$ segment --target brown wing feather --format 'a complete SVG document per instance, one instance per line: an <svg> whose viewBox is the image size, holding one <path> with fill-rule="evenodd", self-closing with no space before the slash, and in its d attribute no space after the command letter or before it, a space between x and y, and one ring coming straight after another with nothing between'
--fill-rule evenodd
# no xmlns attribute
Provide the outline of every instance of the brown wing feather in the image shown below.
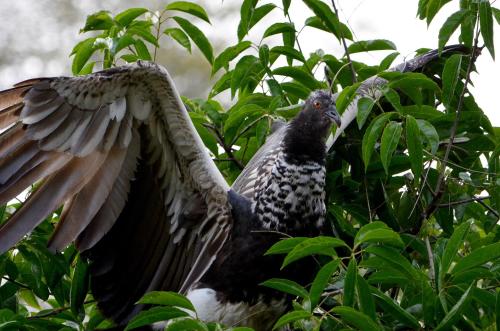
<svg viewBox="0 0 500 331"><path fill-rule="evenodd" d="M102 206L108 196L119 173L126 155L126 150L113 147L109 152L105 160L105 166L100 167L96 173L89 181L73 198L69 206L65 209L48 245L51 250L60 251L70 244L87 226L92 220Z"/></svg>

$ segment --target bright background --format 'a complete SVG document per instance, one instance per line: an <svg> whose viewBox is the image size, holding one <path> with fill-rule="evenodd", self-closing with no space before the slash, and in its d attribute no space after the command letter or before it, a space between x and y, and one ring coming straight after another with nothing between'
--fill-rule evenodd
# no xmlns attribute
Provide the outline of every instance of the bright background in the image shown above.
<svg viewBox="0 0 500 331"><path fill-rule="evenodd" d="M110 10L113 14L130 7L145 7L151 9L162 9L169 2L154 0L141 1L125 0L109 0L105 1L89 0L82 1L76 0L0 0L0 85L3 90L18 81L38 76L71 75L69 57L72 47L84 37L77 32L83 27L86 16L98 10ZM437 35L440 27L446 18L457 9L458 1L447 3L428 28L425 22L416 18L417 0L336 0L342 21L348 23L354 33L355 40L386 39L393 41L401 55L395 62L402 62L405 56L412 57L415 49L423 47L437 48ZM210 75L209 66L196 49L191 57L165 36L157 61L167 67L172 74L182 94L192 97L205 97L208 91ZM239 7L242 1L230 0L208 0L197 2L206 7L212 22L212 26L200 21L196 23L207 35L214 46L216 55L225 47L236 43L236 27L239 20ZM500 93L498 78L500 74L500 66L485 49L477 62L478 74L473 75L473 92L479 104L495 126L500 126L500 103L496 98ZM304 52L312 52L321 48L339 57L344 53L338 41L315 29L305 28L298 39ZM306 18L313 14L298 0L292 0L291 16L297 27L301 27ZM389 52L381 51L354 55L354 59L376 64ZM269 24L262 22L253 29L250 38L255 42ZM285 21L278 9L274 14L266 17L267 23ZM495 25L495 43L500 54L500 30ZM278 43L279 39L268 38L264 41L269 44ZM458 42L455 35L449 43ZM280 6L282 1L274 1Z"/></svg>

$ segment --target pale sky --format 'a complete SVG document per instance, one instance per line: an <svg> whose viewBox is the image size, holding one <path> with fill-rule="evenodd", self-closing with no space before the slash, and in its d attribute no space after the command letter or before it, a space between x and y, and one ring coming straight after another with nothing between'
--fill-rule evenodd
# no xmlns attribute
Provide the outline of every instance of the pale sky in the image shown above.
<svg viewBox="0 0 500 331"><path fill-rule="evenodd" d="M6 88L17 81L38 76L70 75L70 61L67 57L75 43L83 38L77 31L84 25L85 16L99 9L108 9L115 12L131 7L143 6L151 9L163 7L168 1L152 0L109 0L105 1L89 0L81 1L57 0L0 0L0 46L3 50L0 60L0 88ZM394 63L403 62L404 56L413 57L413 50L423 47L437 48L437 33L444 20L457 9L458 1L454 0L446 5L428 28L426 23L416 18L417 0L336 0L343 22L347 22L354 33L355 40L386 39L393 41L401 55ZM203 2L212 18L212 25L196 23L216 46L216 54L224 47L236 43L236 26L239 19L239 13L227 14L232 8L237 10L241 1L237 0L209 0ZM473 75L474 86L473 91L477 101L495 126L500 126L500 110L495 96L499 93L499 85L496 80L500 72L499 62L494 62L485 49L477 62L478 74ZM307 28L301 33L300 40L303 51L310 52L320 48L339 57L343 54L343 50L337 40L316 29ZM298 0L293 0L291 10L292 19L299 28L307 18L312 15L309 9ZM268 17L255 27L250 36L254 40L260 36L266 27L275 22L284 21L278 10ZM366 61L375 65L389 52L381 51L354 55L353 59ZM500 55L500 29L495 25L497 52ZM179 83L185 88L189 87L189 77L178 77ZM169 59L165 66L175 66L175 59ZM451 39L450 43L458 42L456 36ZM273 2L281 6L281 1ZM259 5L263 3L268 1L259 1ZM207 74L210 68L206 65Z"/></svg>

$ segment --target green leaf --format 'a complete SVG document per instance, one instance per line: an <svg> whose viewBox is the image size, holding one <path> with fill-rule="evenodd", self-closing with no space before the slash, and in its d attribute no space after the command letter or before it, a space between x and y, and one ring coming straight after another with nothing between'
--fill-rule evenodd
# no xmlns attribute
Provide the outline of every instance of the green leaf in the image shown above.
<svg viewBox="0 0 500 331"><path fill-rule="evenodd" d="M326 26L320 18L316 16L312 16L312 17L307 18L305 22L305 26L309 26L326 32L331 32L329 28ZM333 33L338 40L342 37L343 37L348 40L353 40L353 37L351 32L348 26L340 22L338 24L338 30Z"/></svg>
<svg viewBox="0 0 500 331"><path fill-rule="evenodd" d="M372 99L367 97L363 97L359 99L357 103L358 111L356 115L356 119L358 124L358 128L361 129L364 125L375 103L376 102Z"/></svg>
<svg viewBox="0 0 500 331"><path fill-rule="evenodd" d="M125 27L129 25L134 19L147 12L148 12L148 9L144 8L130 8L120 13L115 16L115 21L117 21L121 26Z"/></svg>
<svg viewBox="0 0 500 331"><path fill-rule="evenodd" d="M394 43L388 40L380 39L374 40L368 40L355 42L350 45L347 50L350 54L362 52L374 51L383 50L396 50L396 47Z"/></svg>
<svg viewBox="0 0 500 331"><path fill-rule="evenodd" d="M145 294L137 303L140 304L148 304L159 305L174 306L187 309L193 311L195 310L191 302L185 297L177 293L173 292L152 291Z"/></svg>
<svg viewBox="0 0 500 331"><path fill-rule="evenodd" d="M336 252L334 251L334 247L347 246L341 239L331 237L319 236L320 237L309 238L303 241L297 245L289 252L285 258L281 268L283 268L291 263L300 259L307 256L316 255L321 255L336 256Z"/></svg>
<svg viewBox="0 0 500 331"><path fill-rule="evenodd" d="M383 113L375 118L370 124L367 129L363 137L362 144L362 156L365 166L365 172L368 168L369 163L370 165L371 156L375 148L375 144L380 136L385 125L395 113Z"/></svg>
<svg viewBox="0 0 500 331"><path fill-rule="evenodd" d="M93 72L93 69L96 63L97 62L91 61L93 62L88 62L80 71L78 74L79 75L85 75L89 74Z"/></svg>
<svg viewBox="0 0 500 331"><path fill-rule="evenodd" d="M456 274L462 271L467 270L474 267L479 266L490 261L493 261L500 258L500 241L492 244L481 247L473 251L468 255L460 259L456 264L452 270L452 274Z"/></svg>
<svg viewBox="0 0 500 331"><path fill-rule="evenodd" d="M108 11L99 11L95 13L88 16L85 23L84 28L79 31L83 32L99 30L105 30L110 29L113 25L113 21Z"/></svg>
<svg viewBox="0 0 500 331"><path fill-rule="evenodd" d="M152 60L151 54L150 53L147 47L143 41L139 39L135 41L135 46L134 44L137 54L138 58L140 59L149 61Z"/></svg>
<svg viewBox="0 0 500 331"><path fill-rule="evenodd" d="M448 272L453 260L458 253L459 249L463 243L471 227L471 223L467 221L463 223L455 229L452 235L447 243L441 259L440 273L442 277Z"/></svg>
<svg viewBox="0 0 500 331"><path fill-rule="evenodd" d="M78 47L75 53L72 64L72 73L75 75L79 74L79 73L85 65L95 51L96 49L94 45L96 38L88 38L77 45Z"/></svg>
<svg viewBox="0 0 500 331"><path fill-rule="evenodd" d="M274 278L265 281L259 285L271 288L296 296L300 297L305 299L309 297L309 295L305 288L293 281L285 279Z"/></svg>
<svg viewBox="0 0 500 331"><path fill-rule="evenodd" d="M417 119L416 121L421 132L424 136L429 144L431 148L431 154L435 154L439 146L439 136L436 130L432 124L425 120L421 119Z"/></svg>
<svg viewBox="0 0 500 331"><path fill-rule="evenodd" d="M253 0L249 1L244 1L241 10L241 19L238 28L237 32L238 36L238 40L241 41L245 35L247 35L249 30L256 24L264 17L276 7L274 4L265 4L257 8L254 8L258 1Z"/></svg>
<svg viewBox="0 0 500 331"><path fill-rule="evenodd" d="M110 49L112 56L114 56L123 49L135 43L135 39L133 38L129 35L126 34L122 36L123 37L113 39L113 43L111 49Z"/></svg>
<svg viewBox="0 0 500 331"><path fill-rule="evenodd" d="M292 237L294 238L289 238L283 239L276 243L270 248L269 248L265 254L266 255L282 254L286 254L290 252L294 247L308 238L304 237Z"/></svg>
<svg viewBox="0 0 500 331"><path fill-rule="evenodd" d="M265 67L265 69L266 71L271 69L268 68L270 60L270 55L269 48L267 44L264 44L259 47L259 59L263 67Z"/></svg>
<svg viewBox="0 0 500 331"><path fill-rule="evenodd" d="M173 18L192 40L198 47L207 60L211 63L213 62L213 52L211 44L201 30L187 20L178 16L174 16Z"/></svg>
<svg viewBox="0 0 500 331"><path fill-rule="evenodd" d="M449 108L454 95L457 84L460 78L460 74L462 58L462 55L458 54L453 54L446 62L443 71L442 79L443 81L442 97L443 103L447 108Z"/></svg>
<svg viewBox="0 0 500 331"><path fill-rule="evenodd" d="M139 60L139 57L135 55L131 54L125 54L119 57L128 63L132 63L135 62Z"/></svg>
<svg viewBox="0 0 500 331"><path fill-rule="evenodd" d="M358 272L356 260L355 258L351 258L349 262L344 281L343 305L353 307L354 305L355 292Z"/></svg>
<svg viewBox="0 0 500 331"><path fill-rule="evenodd" d="M446 44L453 33L464 20L470 14L470 10L461 10L454 13L450 16L448 18L440 29L438 37L438 48L440 53L442 52L443 48Z"/></svg>
<svg viewBox="0 0 500 331"><path fill-rule="evenodd" d="M370 290L376 299L377 303L383 310L401 323L413 329L417 330L421 328L418 320L412 315L405 310L396 302L391 298L381 291L374 287L370 287Z"/></svg>
<svg viewBox="0 0 500 331"><path fill-rule="evenodd" d="M70 304L72 313L76 316L84 312L84 307L83 305L88 291L89 283L89 277L88 264L80 258L78 258L73 273L70 292Z"/></svg>
<svg viewBox="0 0 500 331"><path fill-rule="evenodd" d="M384 96L387 100L392 105L394 109L400 112L401 112L402 108L399 95L394 89L386 87L386 88L383 89L383 92Z"/></svg>
<svg viewBox="0 0 500 331"><path fill-rule="evenodd" d="M479 3L479 9L480 29L485 45L494 60L495 57L493 32L494 34L493 25L493 16L491 6L489 0L481 0Z"/></svg>
<svg viewBox="0 0 500 331"><path fill-rule="evenodd" d="M240 22L237 29L238 41L241 41L243 38L248 32L250 28L250 23L251 17L252 17L255 10L255 7L257 3L257 0L244 0L240 8Z"/></svg>
<svg viewBox="0 0 500 331"><path fill-rule="evenodd" d="M495 18L497 22L497 24L499 24L500 26L500 9L492 7L491 10L492 8L492 13Z"/></svg>
<svg viewBox="0 0 500 331"><path fill-rule="evenodd" d="M295 28L293 24L286 22L283 23L279 22L273 24L266 29L263 35L263 39L272 35L273 35L285 32L289 32L296 33Z"/></svg>
<svg viewBox="0 0 500 331"><path fill-rule="evenodd" d="M325 288L328 284L333 273L337 270L340 263L340 259L336 259L331 261L326 264L318 271L312 284L310 289L310 293L311 307L316 307L320 301L321 295Z"/></svg>
<svg viewBox="0 0 500 331"><path fill-rule="evenodd" d="M262 71L262 66L259 59L252 55L246 55L241 58L236 65L233 71L230 87L231 87L231 96L233 97L238 89L241 91L246 88L248 84L251 79L256 73L256 71Z"/></svg>
<svg viewBox="0 0 500 331"><path fill-rule="evenodd" d="M216 57L213 63L212 70L212 75L216 73L219 69L224 67L227 71L229 64L229 62L233 60L240 54L251 46L251 41L243 41L235 45L227 48Z"/></svg>
<svg viewBox="0 0 500 331"><path fill-rule="evenodd" d="M306 61L304 57L301 52L298 51L294 48L286 46L276 46L272 48L270 52L276 54L284 55L290 58L292 58L302 62L305 63Z"/></svg>
<svg viewBox="0 0 500 331"><path fill-rule="evenodd" d="M368 284L362 276L358 274L356 284L356 290L358 298L358 302L360 310L374 321L376 321L375 303L373 298Z"/></svg>
<svg viewBox="0 0 500 331"><path fill-rule="evenodd" d="M379 66L379 71L383 71L389 69L389 68L393 62L397 57L401 53L397 52L393 52L385 57L381 62Z"/></svg>
<svg viewBox="0 0 500 331"><path fill-rule="evenodd" d="M235 111L231 112L224 125L224 137L226 141L231 145L235 143L238 133L245 129L249 125L255 125L257 120L261 118L265 115L265 110L261 106L254 104L246 104Z"/></svg>
<svg viewBox="0 0 500 331"><path fill-rule="evenodd" d="M184 31L178 28L166 28L163 33L169 36L179 43L182 47L186 48L190 53L191 51L191 43L188 37Z"/></svg>
<svg viewBox="0 0 500 331"><path fill-rule="evenodd" d="M429 25L439 10L447 3L451 1L452 0L430 0L426 1L425 11L422 13L425 14L420 17L422 18L427 17L427 25Z"/></svg>
<svg viewBox="0 0 500 331"><path fill-rule="evenodd" d="M291 0L282 0L283 8L283 10L286 16L288 13L288 11L291 4Z"/></svg>
<svg viewBox="0 0 500 331"><path fill-rule="evenodd" d="M383 243L395 246L396 247L403 247L404 243L396 232L391 229L384 223L380 221L376 221L363 226L360 228L355 237L354 242L355 246L359 246L360 244L368 242L373 243Z"/></svg>
<svg viewBox="0 0 500 331"><path fill-rule="evenodd" d="M357 90L361 83L356 83L342 90L338 96L336 101L336 105L337 111L341 114L345 113L344 112L347 108L352 102L355 99Z"/></svg>
<svg viewBox="0 0 500 331"><path fill-rule="evenodd" d="M156 47L159 47L158 40L151 32L149 27L145 28L137 26L132 26L134 27L130 27L127 31L127 34L134 35L136 35L140 37L144 40L150 43Z"/></svg>
<svg viewBox="0 0 500 331"><path fill-rule="evenodd" d="M188 316L188 313L177 308L173 307L154 307L147 310L139 312L136 316L134 316L125 329L125 331L131 330L137 328L144 326L147 326L156 322L167 321L176 318L181 317Z"/></svg>
<svg viewBox="0 0 500 331"><path fill-rule="evenodd" d="M307 312L307 311L300 310L298 311L293 311L288 313L284 315L277 321L273 327L273 331L274 330L278 329L286 325L299 320L308 319L312 317L311 313Z"/></svg>
<svg viewBox="0 0 500 331"><path fill-rule="evenodd" d="M166 10L177 11L179 11L187 13L197 17L209 23L210 23L210 21L206 12L203 7L197 4L191 2L183 1L177 1L169 4L165 7Z"/></svg>
<svg viewBox="0 0 500 331"><path fill-rule="evenodd" d="M457 319L461 316L468 304L469 298L474 284L473 282L463 294L458 301L446 315L435 329L435 331L445 330L449 330L451 326L453 326Z"/></svg>
<svg viewBox="0 0 500 331"><path fill-rule="evenodd" d="M341 318L342 322L346 322L347 324L352 326L360 330L365 331L379 331L383 330L381 327L366 315L350 307L343 306L333 307L332 312L339 315Z"/></svg>
<svg viewBox="0 0 500 331"><path fill-rule="evenodd" d="M337 16L331 9L328 5L318 0L302 0L314 13L321 21L322 25L338 39L340 40L342 38L352 39L352 35L350 35L350 32L347 28L347 31L343 28Z"/></svg>
<svg viewBox="0 0 500 331"><path fill-rule="evenodd" d="M413 116L407 114L406 119L406 143L408 150L411 166L412 171L416 179L420 178L422 173L423 163L423 148L421 136L419 127L417 122Z"/></svg>
<svg viewBox="0 0 500 331"><path fill-rule="evenodd" d="M280 67L275 69L272 73L275 75L280 75L289 77L299 82L306 87L311 90L319 89L323 87L321 83L316 80L313 75L306 71L300 67L292 67L286 66L288 67Z"/></svg>
<svg viewBox="0 0 500 331"><path fill-rule="evenodd" d="M402 124L398 122L390 121L385 128L382 135L381 142L380 154L382 163L385 170L388 175L389 166L391 161L392 156L398 145L402 132Z"/></svg>
<svg viewBox="0 0 500 331"><path fill-rule="evenodd" d="M402 256L400 252L394 249L389 247L375 246L371 246L365 249L366 252L371 253L383 259L386 263L402 273L404 275L411 281L416 281L421 279L421 275L410 263L407 259Z"/></svg>
<svg viewBox="0 0 500 331"><path fill-rule="evenodd" d="M187 330L194 331L208 331L208 327L200 321L190 318L191 317L187 317L185 318L180 318L170 321L165 329L165 331L183 331Z"/></svg>

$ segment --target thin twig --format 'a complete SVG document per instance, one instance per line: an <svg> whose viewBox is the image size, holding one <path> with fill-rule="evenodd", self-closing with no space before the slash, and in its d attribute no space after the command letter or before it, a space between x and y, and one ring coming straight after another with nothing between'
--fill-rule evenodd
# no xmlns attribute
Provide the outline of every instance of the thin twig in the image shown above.
<svg viewBox="0 0 500 331"><path fill-rule="evenodd" d="M372 211L369 198L368 190L367 186L368 182L366 178L366 177L364 178L365 194L367 206L369 213L369 217L371 223L372 221Z"/></svg>
<svg viewBox="0 0 500 331"><path fill-rule="evenodd" d="M479 201L490 199L490 196L483 196L481 197L474 197L472 198L455 201L450 202L448 203L438 204L439 209L440 208L444 208L453 206L460 205L472 202L481 202Z"/></svg>
<svg viewBox="0 0 500 331"><path fill-rule="evenodd" d="M356 72L352 63L346 42L344 37L341 31L339 31L340 35L341 42L345 51L345 53L351 72L353 84L357 82ZM334 0L331 0L332 6L336 15L337 15L337 19L339 16L338 11Z"/></svg>
<svg viewBox="0 0 500 331"><path fill-rule="evenodd" d="M30 287L26 285L21 283L14 280L9 277L5 276L3 276L2 279L6 281L16 285L21 288L31 290L31 288Z"/></svg>
<svg viewBox="0 0 500 331"><path fill-rule="evenodd" d="M69 306L64 306L62 307L56 308L49 311L32 316L28 317L28 319L35 319L48 317L56 315L64 311L71 309L71 307ZM93 300L88 300L83 303L84 305L87 304L94 303L97 301Z"/></svg>
<svg viewBox="0 0 500 331"><path fill-rule="evenodd" d="M429 265L429 277L431 281L432 284L436 283L435 282L435 277L434 260L432 248L430 244L429 237L430 236L426 236L425 239L425 243L428 255Z"/></svg>
<svg viewBox="0 0 500 331"><path fill-rule="evenodd" d="M493 214L494 214L497 219L500 218L500 217L499 213L481 200L478 200L477 202L487 209Z"/></svg>
<svg viewBox="0 0 500 331"><path fill-rule="evenodd" d="M218 143L224 150L228 157L240 170L244 170L244 165L235 157L230 146L227 146L219 130L214 126L210 124L204 122L203 126L204 126L212 131L215 135L215 137Z"/></svg>
<svg viewBox="0 0 500 331"><path fill-rule="evenodd" d="M304 54L300 45L300 43L298 39L298 34L294 34L295 36L295 40L298 48L301 54ZM306 60L304 63L305 68L310 72L312 72L312 71L307 62ZM289 14L290 13L286 13L286 15L285 15L289 21L289 23L293 25L293 22Z"/></svg>

